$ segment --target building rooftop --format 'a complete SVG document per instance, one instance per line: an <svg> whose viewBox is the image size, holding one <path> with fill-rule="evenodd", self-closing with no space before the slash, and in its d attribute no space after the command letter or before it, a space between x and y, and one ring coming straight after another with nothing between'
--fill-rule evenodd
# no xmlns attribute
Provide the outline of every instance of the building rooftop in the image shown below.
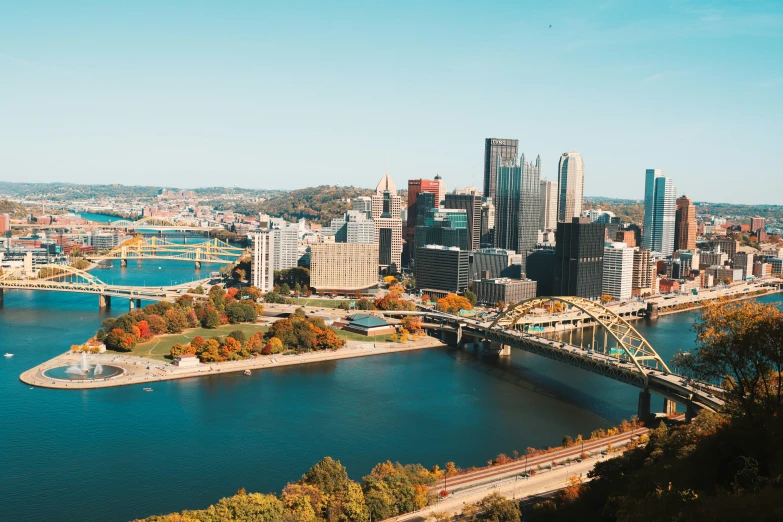
<svg viewBox="0 0 783 522"><path fill-rule="evenodd" d="M384 320L373 315L367 314L355 314L349 318L351 326L359 326L367 328L370 328L382 326L387 326L390 324Z"/></svg>

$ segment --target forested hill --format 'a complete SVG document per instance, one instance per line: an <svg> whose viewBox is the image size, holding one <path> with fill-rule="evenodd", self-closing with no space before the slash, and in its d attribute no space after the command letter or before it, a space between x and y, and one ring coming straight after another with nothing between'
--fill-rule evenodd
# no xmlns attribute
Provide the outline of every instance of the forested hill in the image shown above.
<svg viewBox="0 0 783 522"><path fill-rule="evenodd" d="M255 215L259 213L265 213L273 217L280 217L291 222L304 218L309 221L327 225L333 219L339 217L352 208L350 200L360 196L370 196L374 191L364 188L325 185L316 187L311 187L279 193L262 202L246 203L242 202L221 204L216 201L216 209L229 208L248 215Z"/></svg>
<svg viewBox="0 0 783 522"><path fill-rule="evenodd" d="M11 215L17 214L24 214L27 212L24 207L14 202L6 200L0 199L0 214L7 213Z"/></svg>

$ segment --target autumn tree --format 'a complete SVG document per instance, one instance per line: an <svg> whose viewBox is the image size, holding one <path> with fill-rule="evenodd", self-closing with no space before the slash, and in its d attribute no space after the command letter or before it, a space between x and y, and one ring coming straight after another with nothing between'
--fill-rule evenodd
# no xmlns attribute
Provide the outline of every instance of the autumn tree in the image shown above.
<svg viewBox="0 0 783 522"><path fill-rule="evenodd" d="M409 315L404 317L401 322L402 327L410 332L415 333L422 331L422 321L420 316Z"/></svg>
<svg viewBox="0 0 783 522"><path fill-rule="evenodd" d="M132 350L136 344L136 339L131 333L119 328L114 328L105 337L104 342L109 350L126 352Z"/></svg>
<svg viewBox="0 0 783 522"><path fill-rule="evenodd" d="M439 311L451 314L456 314L463 310L472 310L473 306L467 298L453 294L449 294L437 301L437 308Z"/></svg>
<svg viewBox="0 0 783 522"><path fill-rule="evenodd" d="M512 500L503 497L497 491L487 496L479 502L480 520L485 520L495 522L521 522L521 513L517 504Z"/></svg>
<svg viewBox="0 0 783 522"><path fill-rule="evenodd" d="M765 304L752 301L746 301L741 303L731 304L716 302L706 304L694 326L697 334L697 346L690 352L680 352L675 357L675 363L687 374L697 379L708 382L721 382L726 392L726 408L733 413L742 413L750 418L775 413L783 404L783 390L780 385L783 371L783 312L774 304Z"/></svg>
<svg viewBox="0 0 783 522"><path fill-rule="evenodd" d="M561 491L560 496L561 501L571 503L578 499L582 493L584 488L582 479L576 475L571 475L568 480L568 485Z"/></svg>

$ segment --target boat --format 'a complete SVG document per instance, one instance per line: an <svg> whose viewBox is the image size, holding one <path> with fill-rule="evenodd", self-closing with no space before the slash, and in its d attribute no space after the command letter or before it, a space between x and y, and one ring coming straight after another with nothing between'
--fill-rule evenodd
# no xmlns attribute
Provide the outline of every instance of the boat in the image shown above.
<svg viewBox="0 0 783 522"><path fill-rule="evenodd" d="M244 372L244 375L249 376L251 375L251 371L250 369L246 369Z"/></svg>
<svg viewBox="0 0 783 522"><path fill-rule="evenodd" d="M6 353L5 352L4 357L9 358L14 356L14 354L10 353Z"/></svg>
<svg viewBox="0 0 783 522"><path fill-rule="evenodd" d="M153 390L152 388L146 387L142 389L146 392L152 392Z"/></svg>

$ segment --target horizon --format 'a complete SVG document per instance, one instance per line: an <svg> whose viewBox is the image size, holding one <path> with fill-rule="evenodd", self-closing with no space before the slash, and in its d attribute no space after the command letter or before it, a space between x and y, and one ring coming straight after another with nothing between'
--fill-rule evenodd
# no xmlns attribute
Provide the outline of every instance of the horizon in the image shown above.
<svg viewBox="0 0 783 522"><path fill-rule="evenodd" d="M738 204L774 204L783 184L776 172L775 149L783 123L769 116L783 111L783 55L773 52L783 40L783 5L774 1L745 4L695 2L637 6L607 0L597 7L563 2L533 7L503 2L491 5L401 4L392 7L360 4L322 5L245 5L235 2L198 6L174 3L150 6L83 4L78 8L58 2L4 6L0 20L0 112L0 180L40 182L61 178L77 184L149 184L163 179L167 185L214 185L210 180L232 178L253 189L289 190L327 180L339 185L370 186L386 169L398 181L442 175L448 186L482 186L485 137L520 139L520 153L542 157L542 177L557 179L557 157L566 150L580 151L585 161L585 190L620 199L643 199L645 168L661 168L679 190L700 201L725 199L728 191Z"/></svg>

